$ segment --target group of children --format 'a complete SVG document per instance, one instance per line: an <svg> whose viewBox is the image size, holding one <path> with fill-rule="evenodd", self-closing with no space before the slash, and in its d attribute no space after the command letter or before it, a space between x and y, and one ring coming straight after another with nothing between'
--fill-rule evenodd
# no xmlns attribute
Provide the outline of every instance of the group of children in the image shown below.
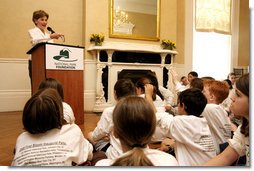
<svg viewBox="0 0 254 171"><path fill-rule="evenodd" d="M129 79L121 79L117 81L114 87L114 96L116 100L116 105L105 109L102 114L95 129L87 135L87 140L83 135L80 129L75 123L75 119L72 110L68 110L67 104L63 102L63 94L51 83L54 82L61 87L60 83L53 79L48 79L43 81L37 93L36 92L26 104L23 111L23 123L25 131L18 137L15 149L15 153L12 165L17 166L37 165L46 166L62 166L83 165L89 161L94 160L95 151L101 151L105 152L105 156L93 165L98 166L225 166L232 165L241 156L246 156L246 160L245 165L249 167L249 74L245 74L236 81L233 96L232 95L229 111L235 115L240 116L241 123L236 130L232 130L232 124L225 109L222 104L229 94L229 87L222 81L211 79L200 79L196 74L195 78L190 79L188 87L178 92L177 102L177 106L173 107L173 104L165 103L165 99L173 98L171 93L162 93L161 92L155 75L149 74L135 83ZM153 149L149 145L154 142L161 142L162 146L166 144L167 150L164 148ZM168 112L168 105L172 110L174 108L174 113ZM190 83L197 78L195 85ZM173 150L175 153L168 153L169 149ZM226 145L222 150L221 145ZM164 143L170 140L170 144Z"/></svg>

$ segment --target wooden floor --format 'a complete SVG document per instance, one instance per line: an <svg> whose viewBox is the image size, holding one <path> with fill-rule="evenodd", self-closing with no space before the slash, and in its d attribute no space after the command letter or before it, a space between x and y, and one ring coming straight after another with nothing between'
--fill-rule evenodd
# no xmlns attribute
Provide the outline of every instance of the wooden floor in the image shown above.
<svg viewBox="0 0 254 171"><path fill-rule="evenodd" d="M22 120L22 112L0 112L0 162L0 166L10 166L11 162L13 158L13 151L16 141L16 139L21 132L23 131ZM99 120L100 116L100 114L90 113L85 113L84 116L84 124L78 126L81 128L81 129L85 137L87 136L87 133L95 128L98 120Z"/></svg>

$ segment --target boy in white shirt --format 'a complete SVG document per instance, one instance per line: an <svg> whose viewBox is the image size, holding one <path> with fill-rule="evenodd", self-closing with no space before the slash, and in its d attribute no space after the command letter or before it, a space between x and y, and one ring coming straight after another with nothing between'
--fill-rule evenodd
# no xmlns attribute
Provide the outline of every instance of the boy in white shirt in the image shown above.
<svg viewBox="0 0 254 171"><path fill-rule="evenodd" d="M204 109L207 103L206 98L200 90L195 88L191 88L183 91L179 94L178 101L178 115L174 116L165 112L156 112L157 121L157 125L167 134L167 136L175 140L175 149L174 147L175 154L180 166L188 166L197 165L203 163L207 161L216 155L216 153L211 135L206 119L201 117L200 116ZM146 94L150 94L151 90L148 88L145 90L148 91ZM151 104L151 97L148 97L149 100Z"/></svg>
<svg viewBox="0 0 254 171"><path fill-rule="evenodd" d="M208 103L205 108L202 114L206 119L208 123L208 125L212 134L213 139L217 155L221 152L219 145L227 142L231 137L231 129L230 118L229 120L228 114L221 104L227 97L229 92L229 89L227 85L221 81L213 80L206 80L205 82L204 80L204 85L203 94L206 96Z"/></svg>

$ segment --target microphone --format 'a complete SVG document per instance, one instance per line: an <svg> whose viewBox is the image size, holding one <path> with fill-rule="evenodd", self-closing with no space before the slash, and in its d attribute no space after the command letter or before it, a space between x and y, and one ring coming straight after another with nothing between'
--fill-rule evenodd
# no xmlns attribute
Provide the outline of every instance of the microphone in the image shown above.
<svg viewBox="0 0 254 171"><path fill-rule="evenodd" d="M55 33L55 32L51 27L47 27L47 30L51 32L51 34ZM65 38L63 34L61 37L61 38L63 42L65 42Z"/></svg>
<svg viewBox="0 0 254 171"><path fill-rule="evenodd" d="M55 33L55 32L51 27L47 27L47 30L51 32L51 34Z"/></svg>

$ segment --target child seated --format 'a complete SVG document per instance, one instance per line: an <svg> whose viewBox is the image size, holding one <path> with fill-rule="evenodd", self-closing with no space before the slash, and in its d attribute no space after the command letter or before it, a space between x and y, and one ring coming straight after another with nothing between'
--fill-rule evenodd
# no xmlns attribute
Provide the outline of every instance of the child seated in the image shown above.
<svg viewBox="0 0 254 171"><path fill-rule="evenodd" d="M206 96L208 103L205 108L202 114L206 119L211 132L217 154L221 152L220 148L220 144L222 144L228 141L231 137L231 127L230 120L228 116L228 114L221 104L227 97L229 92L229 89L227 85L221 81L213 80L208 80L204 81L204 87L203 94Z"/></svg>
<svg viewBox="0 0 254 171"><path fill-rule="evenodd" d="M57 80L53 78L46 78L40 83L39 88L40 89L48 88L52 88L56 89L62 99L63 106L63 110L64 120L68 123L70 124L75 123L75 117L72 109L70 105L65 102L64 101L64 92L62 84Z"/></svg>
<svg viewBox="0 0 254 171"><path fill-rule="evenodd" d="M92 131L88 133L88 139L95 147L97 151L101 150L106 152L106 156L110 159L114 159L118 157L119 155L123 153L122 150L119 139L114 136L112 130L113 126L112 115L115 106L111 107L105 108L102 114L100 119L97 124L96 128ZM133 83L130 79L120 79L115 83L114 88L114 96L117 102L118 101L125 96L134 95L135 93L135 87Z"/></svg>
<svg viewBox="0 0 254 171"><path fill-rule="evenodd" d="M178 162L180 166L190 166L200 164L205 162L215 156L216 154L210 130L207 123L206 119L201 117L200 116L204 109L207 103L206 98L200 90L195 88L190 88L181 92L178 97L178 115L174 116L165 112L156 112L157 121L157 125L165 132L167 136L175 141L174 151Z"/></svg>
<svg viewBox="0 0 254 171"><path fill-rule="evenodd" d="M157 96L157 91L159 91L154 84L150 79L146 77L141 77L136 83L136 85L137 95L141 97L146 98L145 91L145 85L149 85L148 84L153 86L153 90L152 97L153 103L156 108L157 111L163 111L163 113L166 109L165 110L165 105L163 101L162 100L158 94ZM155 133L154 134L151 140L153 143L157 142L161 142L165 136L163 131L160 130L160 127L156 127Z"/></svg>
<svg viewBox="0 0 254 171"><path fill-rule="evenodd" d="M178 163L175 158L171 155L166 153L159 150L147 148L154 132L156 127L156 117L154 113L153 109L147 100L143 98L135 96L129 96L124 98L119 101L114 109L113 114L113 127L114 135L119 139L124 153L120 156L114 160L110 159L104 159L97 162L95 166L178 166Z"/></svg>
<svg viewBox="0 0 254 171"><path fill-rule="evenodd" d="M93 155L92 151L93 149L92 145L85 139L81 130L76 124L64 124L62 100L56 90L51 88L38 90L26 103L23 112L22 120L25 131L19 135L16 142L14 158L11 165L14 166L69 166L82 164L88 160L92 159Z"/></svg>
<svg viewBox="0 0 254 171"><path fill-rule="evenodd" d="M232 104L230 108L230 109L233 113L242 117L242 123L237 129L234 133L233 138L229 140L229 144L225 150L221 153L215 157L204 164L203 166L230 166L236 161L239 161L240 157L246 157L246 161L243 161L241 164L246 166L250 167L250 142L249 138L250 124L250 108L249 103L250 105L249 92L249 74L247 73L242 76L236 81L235 86L235 94L232 98ZM236 165L241 165L237 162Z"/></svg>

